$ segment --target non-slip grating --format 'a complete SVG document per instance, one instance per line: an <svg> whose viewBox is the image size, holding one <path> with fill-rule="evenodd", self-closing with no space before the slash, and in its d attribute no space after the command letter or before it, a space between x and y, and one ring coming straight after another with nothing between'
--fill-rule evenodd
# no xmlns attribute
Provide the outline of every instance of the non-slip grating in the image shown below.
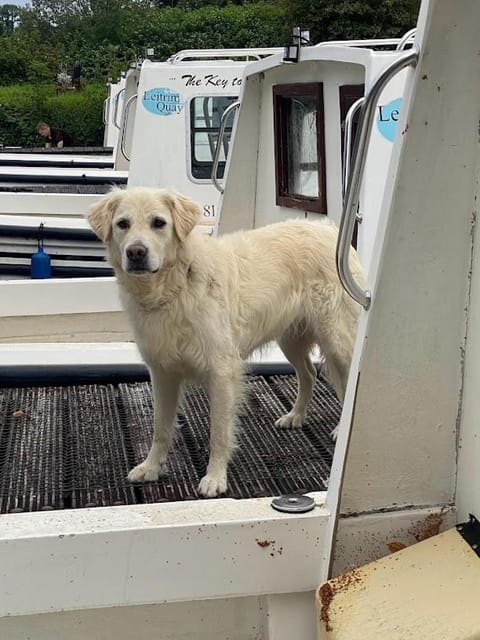
<svg viewBox="0 0 480 640"><path fill-rule="evenodd" d="M188 387L179 413L173 446L168 459L168 474L155 482L132 485L125 479L129 469L143 460L149 449L153 420L152 394L149 382L61 387L9 389L0 390L0 513L173 501L198 498L197 487L207 468L209 443L209 410L207 396L200 387ZM322 378L318 378L306 421L302 429L279 429L274 426L275 420L290 409L296 394L297 383L293 375L248 376L246 400L241 410L238 431L238 446L229 467L227 497L244 498L326 489L334 448L330 433L339 421L340 406L333 392Z"/></svg>

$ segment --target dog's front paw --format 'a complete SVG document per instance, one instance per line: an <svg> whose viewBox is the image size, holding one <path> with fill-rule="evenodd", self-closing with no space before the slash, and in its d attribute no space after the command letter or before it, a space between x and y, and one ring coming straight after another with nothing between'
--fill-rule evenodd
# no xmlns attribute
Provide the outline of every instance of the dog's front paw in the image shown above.
<svg viewBox="0 0 480 640"><path fill-rule="evenodd" d="M214 497L222 494L226 492L227 488L227 480L226 473L215 474L211 474L207 473L201 480L198 488L198 492L202 495L206 497Z"/></svg>
<svg viewBox="0 0 480 640"><path fill-rule="evenodd" d="M127 477L130 482L145 482L158 480L159 476L165 474L165 466L160 464L154 465L145 461L132 469L129 473Z"/></svg>
<svg viewBox="0 0 480 640"><path fill-rule="evenodd" d="M278 428L301 428L303 421L303 416L290 411L289 413L281 417L275 421L275 426Z"/></svg>

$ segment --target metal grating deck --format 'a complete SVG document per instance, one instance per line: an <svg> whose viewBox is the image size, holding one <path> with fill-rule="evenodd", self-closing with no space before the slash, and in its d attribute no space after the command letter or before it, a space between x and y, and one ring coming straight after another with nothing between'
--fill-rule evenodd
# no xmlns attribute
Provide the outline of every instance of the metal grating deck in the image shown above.
<svg viewBox="0 0 480 640"><path fill-rule="evenodd" d="M149 448L153 417L150 383L120 383L116 384L25 388L0 390L0 513L4 513L172 501L198 498L196 488L207 467L209 430L208 399L200 387L187 388L180 414L173 447L168 460L169 474L156 482L134 485L125 481L128 470L144 458ZM238 438L239 446L229 467L229 496L237 499L326 489L334 446L329 434L339 420L341 408L333 392L322 378L318 378L306 423L301 430L275 429L274 420L290 409L297 388L294 375L247 376L248 395L242 410Z"/></svg>

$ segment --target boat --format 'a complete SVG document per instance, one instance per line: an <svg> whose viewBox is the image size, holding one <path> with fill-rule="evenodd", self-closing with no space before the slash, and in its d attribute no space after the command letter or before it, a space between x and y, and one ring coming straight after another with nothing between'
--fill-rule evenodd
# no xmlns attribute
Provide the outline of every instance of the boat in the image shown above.
<svg viewBox="0 0 480 640"><path fill-rule="evenodd" d="M176 638L255 638L279 640L343 637L340 629L331 629L316 614L314 590L328 578L390 554L394 545L412 545L479 512L477 395L479 282L477 206L479 85L466 79L478 77L477 25L480 14L479 3L423 0L414 39L408 49L382 55L383 64L364 73L375 54L368 47L337 44L299 48L297 63L277 56L248 65L227 160L217 227L219 234L236 227L266 224L270 217L338 215L340 229L337 259L340 280L363 309L327 488L284 496L274 495L195 500L187 488L177 501L146 486L131 498L109 485L99 494L89 482L70 493L70 507L76 507L82 489L95 502L111 505L56 509L52 493L44 510L0 515L0 630L4 635L61 638L66 632L73 640L104 631L117 639L158 632ZM16 433L19 453L37 449L62 416L64 426L74 404L80 411L72 419L84 429L94 429L112 413L129 429L149 410L132 344L119 343L73 344L56 340L49 344L13 344L0 347L3 363L2 384L9 430L3 429L3 442ZM327 192L318 194L320 212L277 203L275 172L266 176L268 159L273 170L273 88L283 78L310 85L315 69L315 82L324 82ZM349 84L365 82L353 150L345 143L348 171L342 184L341 123L337 81L331 69L339 70ZM47 456L37 469L62 475L77 464L87 472L98 451L110 447L111 438L95 440L84 456L89 441L62 427L63 450L72 452L60 465ZM279 381L288 399L287 371L273 369L274 358L253 370L253 384L261 385L247 409L247 421L265 428L265 417L256 422L262 400L274 402L265 386ZM372 210L375 225L363 203L378 176L367 169L376 134L390 143L383 163L374 161L385 182ZM345 260L359 212L358 248L367 264L367 291L352 279ZM387 96L388 104L402 96L393 142L383 136L384 99L396 73L401 73L401 89ZM45 429L30 441L22 437L22 424L43 413ZM196 396L184 410L179 431L206 408ZM43 398L35 400L26 417L14 401L31 399L43 376ZM251 168L252 151L241 133L250 123L258 159ZM83 381L69 400L60 382ZM312 172L313 157L301 157L301 171ZM28 504L39 504L37 491L30 491ZM0 486L8 491L4 461ZM321 409L317 404L313 417L321 422ZM282 462L287 469L288 455L284 444ZM127 450L124 438L115 451ZM203 447L193 434L199 456ZM122 468L114 456L112 470ZM281 94L289 105L293 94ZM311 114L298 121L312 123ZM44 312L49 301L44 288Z"/></svg>
<svg viewBox="0 0 480 640"><path fill-rule="evenodd" d="M181 50L165 62L154 62L148 59L133 62L118 83L110 83L104 107L105 142L114 145L100 151L110 150L110 156L79 155L69 150L49 150L44 155L37 149L0 155L0 277L12 292L11 298L16 286L25 287L17 280L29 277L31 256L36 248L39 225L43 224L44 248L51 257L53 290L58 279L112 275L109 267L98 263L105 251L83 219L90 206L113 186L170 184L196 198L202 205L202 232L212 233L219 195L210 178L221 115L239 95L244 67L251 60L262 59L279 51L274 48L246 48L248 49ZM219 161L218 176L222 176L229 140L224 136L222 157ZM172 117L176 109L181 117ZM190 157L185 156L185 148L189 149ZM51 299L60 299L52 292Z"/></svg>

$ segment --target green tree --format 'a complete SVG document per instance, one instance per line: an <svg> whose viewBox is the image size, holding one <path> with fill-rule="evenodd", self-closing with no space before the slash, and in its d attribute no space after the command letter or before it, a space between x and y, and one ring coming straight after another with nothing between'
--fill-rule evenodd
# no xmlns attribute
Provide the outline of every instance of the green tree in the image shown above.
<svg viewBox="0 0 480 640"><path fill-rule="evenodd" d="M415 26L421 0L282 0L282 5L285 9L286 21L290 31L295 26L309 28L312 42L343 39L360 39L390 37L398 37L411 28Z"/></svg>
<svg viewBox="0 0 480 640"><path fill-rule="evenodd" d="M5 4L0 7L0 35L2 36L11 35L20 22L20 12L19 7L13 4Z"/></svg>

